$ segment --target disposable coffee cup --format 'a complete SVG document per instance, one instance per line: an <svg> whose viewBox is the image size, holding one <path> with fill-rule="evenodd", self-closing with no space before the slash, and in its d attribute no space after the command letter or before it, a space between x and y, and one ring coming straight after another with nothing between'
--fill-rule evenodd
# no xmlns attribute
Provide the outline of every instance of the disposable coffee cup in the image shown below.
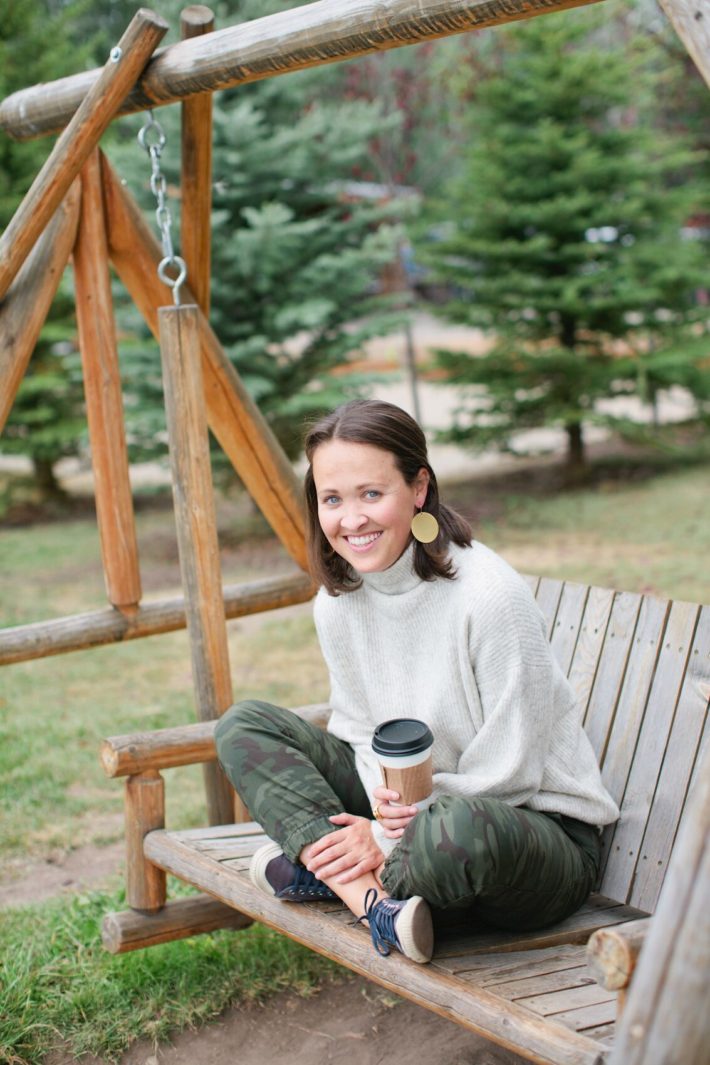
<svg viewBox="0 0 710 1065"><path fill-rule="evenodd" d="M410 718L395 718L382 723L374 730L372 748L378 759L385 787L397 791L400 797L398 805L418 805L430 797L432 790L432 756L433 734L425 722Z"/></svg>

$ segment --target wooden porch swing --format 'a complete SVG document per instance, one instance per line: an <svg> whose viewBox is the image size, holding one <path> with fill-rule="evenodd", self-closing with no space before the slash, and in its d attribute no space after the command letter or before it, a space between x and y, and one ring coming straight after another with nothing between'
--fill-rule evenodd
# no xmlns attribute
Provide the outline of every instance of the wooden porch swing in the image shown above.
<svg viewBox="0 0 710 1065"><path fill-rule="evenodd" d="M73 256L79 334L108 609L0 631L0 665L188 627L198 724L105 740L101 757L109 776L126 776L127 912L107 916L103 936L108 949L119 953L221 927L244 928L255 918L534 1062L572 1065L702 1065L710 1045L708 846L710 795L707 712L710 689L710 608L529 577L547 623L553 650L577 692L607 786L623 810L620 822L606 833L601 892L568 921L539 933L513 934L473 931L453 922L439 928L434 962L422 968L399 956L377 957L362 930L349 927L344 908L331 904L285 905L252 889L247 873L250 856L264 838L260 826L251 822L215 762L214 722L233 701L224 619L306 601L316 591L306 569L301 489L285 456L209 326L212 91L281 73L576 6L591 0L324 0L216 32L211 11L199 5L182 12L182 41L150 58L169 27L151 11L140 9L103 69L22 90L0 104L0 127L19 138L64 130L0 242L0 430L4 424L68 259ZM109 259L161 345L183 597L143 605L108 268ZM183 100L181 245L190 283L174 302L157 269L167 257L97 144L114 116ZM298 567L286 577L222 588L209 460L209 428ZM165 831L162 769L196 762L204 764L209 828L185 832ZM660 0L706 80L710 83L710 0ZM195 885L204 894L167 902L166 870ZM325 725L327 706L296 711Z"/></svg>

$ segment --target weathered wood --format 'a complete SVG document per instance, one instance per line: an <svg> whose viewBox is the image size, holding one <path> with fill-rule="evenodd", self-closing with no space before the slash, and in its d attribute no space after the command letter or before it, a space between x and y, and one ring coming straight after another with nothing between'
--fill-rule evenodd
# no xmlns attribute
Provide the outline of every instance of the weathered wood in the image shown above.
<svg viewBox="0 0 710 1065"><path fill-rule="evenodd" d="M4 426L60 282L74 244L78 225L80 201L80 184L75 181L23 265L4 299L0 299L0 433Z"/></svg>
<svg viewBox="0 0 710 1065"><path fill-rule="evenodd" d="M701 745L701 738L707 722L710 696L710 607L702 610L689 656L656 790L640 851L640 858L635 871L633 891L636 904L643 909L654 910L666 872L689 786L689 782Z"/></svg>
<svg viewBox="0 0 710 1065"><path fill-rule="evenodd" d="M631 646L641 602L641 595L627 593L619 593L615 596L602 648L597 663L597 672L586 713L584 725L598 761L603 766L608 734L613 720Z"/></svg>
<svg viewBox="0 0 710 1065"><path fill-rule="evenodd" d="M622 815L614 830L609 859L602 881L602 890L616 898L623 899L637 906L636 871L643 862L641 845L645 829L653 804L668 738L691 646L698 610L696 604L674 603L670 612L652 688L648 700L642 725L636 739L634 755L622 804Z"/></svg>
<svg viewBox="0 0 710 1065"><path fill-rule="evenodd" d="M705 81L710 88L710 6L707 0L659 0L659 4L666 14Z"/></svg>
<svg viewBox="0 0 710 1065"><path fill-rule="evenodd" d="M5 295L14 277L57 208L91 152L96 146L129 91L133 86L153 51L168 29L167 23L153 12L142 8L135 15L104 68L100 72L67 127L61 135L0 239L0 298Z"/></svg>
<svg viewBox="0 0 710 1065"><path fill-rule="evenodd" d="M600 929L591 936L587 946L586 960L589 973L598 984L609 990L621 990L629 985L640 952L650 929L650 917L613 927Z"/></svg>
<svg viewBox="0 0 710 1065"><path fill-rule="evenodd" d="M589 592L580 630L568 676L578 698L578 705L581 713L585 715L596 676L600 653L603 643L614 598L614 594L611 590L592 587Z"/></svg>
<svg viewBox="0 0 710 1065"><path fill-rule="evenodd" d="M610 1065L667 1065L672 1062L684 1065L705 1065L710 1044L710 982L707 975L710 958L710 908L708 894L710 879L710 849L708 842L710 823L710 752L706 752L688 810L681 827L655 915L629 991Z"/></svg>
<svg viewBox="0 0 710 1065"><path fill-rule="evenodd" d="M0 665L29 660L140 638L186 628L185 598L178 597L142 604L134 614L124 614L112 608L0 630ZM300 572L237 585L227 585L222 589L225 617L231 619L308 601L316 590L309 576Z"/></svg>
<svg viewBox="0 0 710 1065"><path fill-rule="evenodd" d="M194 305L163 307L159 310L160 341L178 545L190 640L193 684L198 717L203 721L218 718L233 702L226 627L221 594L222 585L206 411L203 388L198 323L198 308ZM207 764L204 768L209 820L213 824L233 820L233 799L229 785L219 765Z"/></svg>
<svg viewBox="0 0 710 1065"><path fill-rule="evenodd" d="M545 618L548 640L552 633L563 588L563 581L542 577L539 583L536 594L536 601Z"/></svg>
<svg viewBox="0 0 710 1065"><path fill-rule="evenodd" d="M236 874L215 860L194 850L176 833L154 832L145 839L146 852L151 859L179 877L193 883L250 916L281 931L319 953L331 958L389 989L510 1049L525 1053L530 1060L548 1065L599 1065L602 1046L558 1024L554 1018L542 1019L530 1011L483 988L473 987L428 966L419 966L394 953L387 958L380 958L373 950L369 936L363 929L352 927L346 913L344 921L337 921L338 913L325 913L319 903L290 906L253 889L246 874Z"/></svg>
<svg viewBox="0 0 710 1065"><path fill-rule="evenodd" d="M135 610L142 596L136 532L125 435L123 405L109 273L98 150L90 154L81 173L82 191L80 220L74 252L75 292L80 349L82 360L99 534L107 595L110 603L120 609Z"/></svg>
<svg viewBox="0 0 710 1065"><path fill-rule="evenodd" d="M164 781L158 772L151 770L128 777L125 787L126 878L126 895L129 906L142 913L152 913L162 908L166 900L166 873L147 859L144 853L144 839L149 832L164 828L165 820Z"/></svg>
<svg viewBox="0 0 710 1065"><path fill-rule="evenodd" d="M187 273L195 300L205 315L209 315L210 301L212 173L212 97L210 93L201 93L184 101L182 107L181 228L181 253L187 265ZM192 5L181 12L181 38L186 40L212 32L215 24L213 11L202 5Z"/></svg>
<svg viewBox="0 0 710 1065"><path fill-rule="evenodd" d="M103 920L101 933L103 946L111 953L118 954L225 928L239 930L249 927L253 923L251 919L208 895L201 894L169 901L157 914L145 915L131 910L107 914Z"/></svg>
<svg viewBox="0 0 710 1065"><path fill-rule="evenodd" d="M198 321L209 426L253 498L288 551L302 569L307 569L302 488L287 457L232 366L205 317L199 314ZM170 292L157 277L157 267L162 257L161 249L144 220L139 209L103 157L102 166L106 198L110 253L115 267L154 334L158 335L157 309L170 301ZM187 284L181 289L185 302L195 301Z"/></svg>
<svg viewBox="0 0 710 1065"><path fill-rule="evenodd" d="M211 720L188 725L147 732L139 732L106 738L102 743L100 758L103 769L109 777L125 776L153 769L159 769L212 761L216 758L214 736L217 721ZM329 713L327 704L314 704L309 706L294 708L293 712L313 724L325 728ZM199 831L200 835L204 834L204 829Z"/></svg>
<svg viewBox="0 0 710 1065"><path fill-rule="evenodd" d="M663 643L663 634L669 607L668 602L647 597L642 602L632 648L604 761L603 777L605 785L619 806L623 806L625 791L656 665ZM602 874L605 868L615 829L612 827L605 832Z"/></svg>
<svg viewBox="0 0 710 1065"><path fill-rule="evenodd" d="M196 93L210 92L284 73L525 18L584 5L594 0L428 0L425 6L418 0L323 0L218 31L213 34L172 45L156 56L120 111L127 114L180 100ZM18 91L0 105L0 127L15 138L31 137L62 129L99 75L96 70Z"/></svg>
<svg viewBox="0 0 710 1065"><path fill-rule="evenodd" d="M570 669L582 622L585 607L589 590L587 586L566 582L564 586L559 604L551 637L551 644L555 657L564 673L568 674Z"/></svg>

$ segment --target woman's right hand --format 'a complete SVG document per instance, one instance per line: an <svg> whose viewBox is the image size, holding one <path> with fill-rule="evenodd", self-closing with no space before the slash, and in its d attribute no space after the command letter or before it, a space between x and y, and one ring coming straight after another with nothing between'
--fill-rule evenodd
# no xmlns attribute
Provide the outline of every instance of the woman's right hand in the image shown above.
<svg viewBox="0 0 710 1065"><path fill-rule="evenodd" d="M397 839L402 836L406 827L418 812L418 808L414 806L395 805L400 797L398 792L379 785L374 790L375 805L380 815L379 820L383 827L385 836L392 839Z"/></svg>

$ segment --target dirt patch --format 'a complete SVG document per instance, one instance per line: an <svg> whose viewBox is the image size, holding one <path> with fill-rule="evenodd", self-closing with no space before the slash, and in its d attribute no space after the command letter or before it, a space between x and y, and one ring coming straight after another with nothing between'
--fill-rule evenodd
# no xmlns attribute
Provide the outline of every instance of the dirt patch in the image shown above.
<svg viewBox="0 0 710 1065"><path fill-rule="evenodd" d="M121 1065L235 1065L269 1065L287 1061L291 1065L409 1065L413 1062L424 1062L428 1065L522 1065L522 1058L492 1045L457 1025L358 978L345 977L342 981L327 984L307 1000L290 993L276 995L260 1006L231 1009L210 1025L177 1035L170 1045L155 1046L142 1040L121 1057ZM45 1065L74 1065L76 1058L57 1051L45 1059ZM104 1059L88 1056L81 1059L83 1065L105 1065Z"/></svg>
<svg viewBox="0 0 710 1065"><path fill-rule="evenodd" d="M84 891L97 887L122 871L126 844L122 841L106 846L86 845L71 850L53 852L41 861L16 860L8 863L5 872L13 878L0 884L0 908L8 908L41 902L58 895Z"/></svg>

